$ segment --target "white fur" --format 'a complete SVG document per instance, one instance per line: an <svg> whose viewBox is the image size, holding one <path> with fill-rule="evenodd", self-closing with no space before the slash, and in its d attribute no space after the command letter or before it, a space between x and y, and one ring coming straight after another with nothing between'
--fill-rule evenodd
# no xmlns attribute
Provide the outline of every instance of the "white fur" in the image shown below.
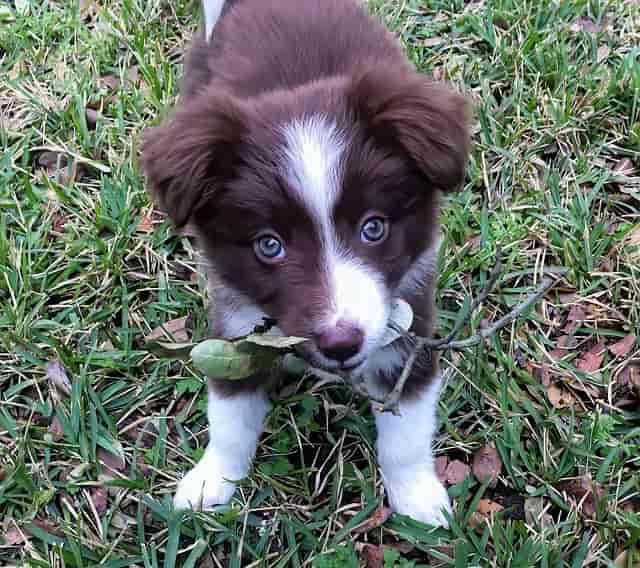
<svg viewBox="0 0 640 568"><path fill-rule="evenodd" d="M435 473L431 446L437 423L436 414L441 378L438 378L414 400L400 402L400 417L389 413L375 413L378 432L377 443L378 462L389 501L395 511L427 524L446 527L447 522L442 510L452 511L447 492Z"/></svg>
<svg viewBox="0 0 640 568"><path fill-rule="evenodd" d="M404 275L397 289L399 294L413 292L421 288L428 281L428 277L434 274L436 260L442 243L442 236L438 236L434 244L421 255Z"/></svg>
<svg viewBox="0 0 640 568"><path fill-rule="evenodd" d="M342 319L359 325L365 331L365 341L364 350L368 353L375 348L387 324L389 313L385 296L384 284L380 275L356 260L329 253L328 258L328 266L331 279L331 288L333 296L331 300L331 311L325 325L332 326Z"/></svg>
<svg viewBox="0 0 640 568"><path fill-rule="evenodd" d="M203 0L203 8L205 24L205 37L207 41L211 38L211 35L215 26L218 21L226 0Z"/></svg>
<svg viewBox="0 0 640 568"><path fill-rule="evenodd" d="M174 500L174 506L178 509L189 509L204 510L229 502L235 491L235 481L242 479L247 475L257 447L257 443L264 426L265 418L269 409L269 402L263 389L226 397L222 397L210 388L208 403L209 443L201 460L180 482Z"/></svg>
<svg viewBox="0 0 640 568"><path fill-rule="evenodd" d="M329 312L318 326L318 331L333 326L341 319L361 327L365 336L363 352L347 363L355 362L374 348L381 336L387 323L388 311L385 291L381 275L351 256L338 240L333 222L333 210L341 188L343 173L343 155L346 142L343 133L331 122L322 116L312 116L292 122L284 127L285 145L283 150L284 168L289 183L309 212L317 226L322 242L322 251L325 276L329 285Z"/></svg>
<svg viewBox="0 0 640 568"><path fill-rule="evenodd" d="M285 167L289 183L316 221L322 228L322 236L327 239L331 238L333 232L330 227L331 214L340 190L342 156L344 149L344 137L334 124L320 115L297 120L285 126L284 133L286 144L284 150Z"/></svg>

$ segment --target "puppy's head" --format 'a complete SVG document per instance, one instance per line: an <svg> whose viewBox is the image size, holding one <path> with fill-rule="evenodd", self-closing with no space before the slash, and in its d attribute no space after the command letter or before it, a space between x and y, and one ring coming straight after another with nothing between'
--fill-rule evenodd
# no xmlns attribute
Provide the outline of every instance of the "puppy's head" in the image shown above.
<svg viewBox="0 0 640 568"><path fill-rule="evenodd" d="M276 92L242 101L220 91L206 90L184 105L167 124L148 133L143 149L143 165L152 194L178 226L190 221L197 227L209 262L220 281L250 305L229 307L228 321L243 314L263 314L276 320L283 333L310 338L307 356L315 364L331 369L359 367L378 346L388 323L391 301L415 281L417 266L437 241L438 194L459 188L464 178L468 147L466 103L459 95L412 72L371 69L357 77L322 81L295 90Z"/></svg>

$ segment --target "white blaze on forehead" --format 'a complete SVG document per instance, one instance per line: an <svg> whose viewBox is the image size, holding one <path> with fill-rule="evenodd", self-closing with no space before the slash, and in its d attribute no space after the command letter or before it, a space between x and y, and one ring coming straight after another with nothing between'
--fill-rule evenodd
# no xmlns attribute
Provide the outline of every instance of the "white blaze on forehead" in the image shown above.
<svg viewBox="0 0 640 568"><path fill-rule="evenodd" d="M365 335L365 350L373 348L380 337L387 323L388 311L383 279L380 275L343 249L338 239L333 221L333 210L340 193L343 180L344 151L347 143L344 132L324 116L313 116L297 120L287 125L283 130L285 138L284 157L284 169L288 184L308 211L316 226L321 238L323 262L329 297L326 302L330 309L322 321L317 322L319 327L331 327L341 319L360 325Z"/></svg>
<svg viewBox="0 0 640 568"><path fill-rule="evenodd" d="M342 160L345 142L344 135L332 122L321 116L313 116L296 120L284 127L285 143L284 153L286 175L291 188L308 209L315 221L321 226L324 238L329 230L332 211L338 196L342 179Z"/></svg>

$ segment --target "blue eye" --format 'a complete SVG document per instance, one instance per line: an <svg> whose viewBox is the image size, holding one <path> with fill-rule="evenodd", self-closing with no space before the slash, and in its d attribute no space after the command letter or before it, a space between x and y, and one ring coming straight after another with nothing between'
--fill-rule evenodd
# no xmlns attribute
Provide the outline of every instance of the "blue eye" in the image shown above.
<svg viewBox="0 0 640 568"><path fill-rule="evenodd" d="M254 249L259 258L268 262L284 258L285 254L284 247L279 239L272 235L266 235L261 237L254 242Z"/></svg>
<svg viewBox="0 0 640 568"><path fill-rule="evenodd" d="M388 223L386 219L378 216L366 219L362 225L361 232L361 237L364 242L369 243L377 243L383 240L387 236L388 230Z"/></svg>

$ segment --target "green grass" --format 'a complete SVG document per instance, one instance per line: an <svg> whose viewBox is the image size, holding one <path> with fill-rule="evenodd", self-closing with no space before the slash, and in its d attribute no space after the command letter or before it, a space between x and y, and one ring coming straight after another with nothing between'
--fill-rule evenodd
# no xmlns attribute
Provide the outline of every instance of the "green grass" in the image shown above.
<svg viewBox="0 0 640 568"><path fill-rule="evenodd" d="M568 266L569 276L529 313L485 345L446 357L447 380L440 407L442 428L436 444L437 455L470 463L477 448L494 443L504 464L497 488L484 487L471 477L449 489L457 508L451 530L434 530L394 514L383 526L362 534L351 530L382 502L383 492L373 453L373 423L365 403L340 386L291 385L279 392L250 477L242 483L233 503L214 514L189 514L179 521L168 506L177 479L200 457L206 438L204 383L191 367L156 359L143 349L145 335L162 324L187 315L194 339L206 333L204 284L196 275L193 244L161 220L148 230L148 203L135 158L142 128L159 120L176 94L182 48L197 24L191 1L104 0L93 17L81 17L78 6L68 1L0 3L0 538L0 565L59 566L356 566L365 544L385 546L385 568L416 566L639 566L640 558L640 393L636 345L620 358L608 350L595 373L578 369L580 358L598 340L610 345L628 334L640 335L640 6L637 1L463 0L373 1L373 8L400 36L417 66L454 83L475 101L474 144L465 191L449 200L444 212L445 239L439 270L441 330L449 329L466 296L483 286L499 243L505 271L501 284L473 319L471 329L506 312L536 285L543 266ZM46 381L46 364L57 358L65 365L72 385L69 394L60 393ZM68 166L52 179L37 172L43 148L66 154ZM473 514L482 496L507 507L486 521ZM591 477L601 498L581 501L574 485ZM584 313L573 331L565 325L572 307ZM571 347L561 362L554 351L561 336ZM95 129L84 113L89 104L99 110ZM567 404L551 404L549 385L562 394ZM69 180L74 160L80 175Z"/></svg>

